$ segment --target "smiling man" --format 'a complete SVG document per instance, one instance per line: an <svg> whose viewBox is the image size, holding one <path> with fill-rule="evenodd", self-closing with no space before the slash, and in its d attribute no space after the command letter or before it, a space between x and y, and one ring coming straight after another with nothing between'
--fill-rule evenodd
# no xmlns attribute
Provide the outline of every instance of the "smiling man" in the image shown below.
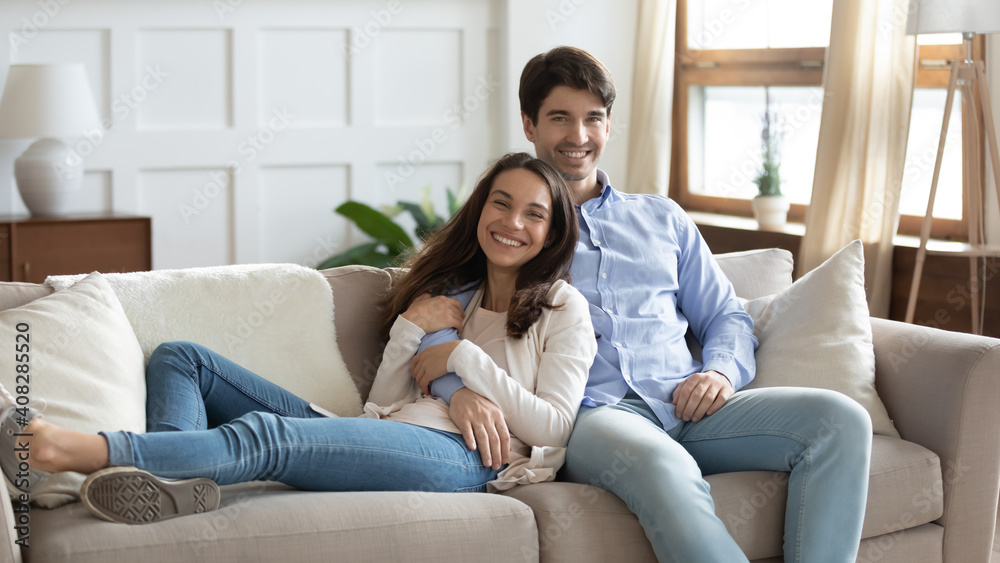
<svg viewBox="0 0 1000 563"><path fill-rule="evenodd" d="M838 392L806 388L769 388L734 393L755 377L754 326L691 219L667 196L626 194L611 187L609 176L597 167L609 137L611 110L617 93L609 71L594 57L581 49L560 47L532 58L523 69L519 90L523 130L539 158L555 166L570 185L581 229L571 273L574 286L588 299L599 350L590 370L586 392L567 450L564 474L572 481L608 489L622 499L636 515L659 561L684 563L748 561L717 515L705 475L742 471L781 471L789 473L783 547L785 562L846 563L856 560L866 503L872 435L870 416L859 404ZM433 393L451 400L449 414L486 465L508 454L509 434L499 408L463 386L457 375L434 380ZM690 351L686 334L690 333L700 346L700 355Z"/></svg>
<svg viewBox="0 0 1000 563"><path fill-rule="evenodd" d="M627 194L611 188L609 176L597 168L608 139L615 86L607 69L589 53L572 47L560 47L532 58L523 69L519 91L523 128L538 157L554 165L569 183L577 207L580 235L572 270L573 284L589 299L599 352L590 371L585 399L568 447L565 472L571 481L605 487L622 499L637 516L660 561L729 563L747 560L718 517L704 475L726 472L764 470L790 472L784 534L784 561L853 563L858 549L866 501L872 432L869 414L853 400L833 391L799 388L756 389L734 394L755 376L753 325L692 221L676 203L664 196ZM691 352L684 336L690 331L701 347L700 358ZM469 404L468 393L456 396L458 406ZM627 470L617 472L623 455L630 461ZM836 421L838 432L828 433L828 421ZM467 414L472 407L459 406L452 411Z"/></svg>

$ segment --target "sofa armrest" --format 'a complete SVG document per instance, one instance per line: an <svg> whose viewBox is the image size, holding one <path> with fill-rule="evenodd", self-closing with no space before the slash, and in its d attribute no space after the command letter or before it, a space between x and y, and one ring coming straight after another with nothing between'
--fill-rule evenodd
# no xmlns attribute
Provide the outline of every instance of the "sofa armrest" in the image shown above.
<svg viewBox="0 0 1000 563"><path fill-rule="evenodd" d="M6 486L0 492L0 561L10 561L16 563L21 563L22 560L20 547L15 542L18 536L14 528L16 524L16 520L13 511L12 503L7 492Z"/></svg>
<svg viewBox="0 0 1000 563"><path fill-rule="evenodd" d="M951 562L966 561L989 561L1000 493L1000 408L1000 340L874 318L872 323L876 365L876 388L902 438L930 449L940 457L944 488L930 493L944 495L944 513L937 523L945 527L944 560Z"/></svg>

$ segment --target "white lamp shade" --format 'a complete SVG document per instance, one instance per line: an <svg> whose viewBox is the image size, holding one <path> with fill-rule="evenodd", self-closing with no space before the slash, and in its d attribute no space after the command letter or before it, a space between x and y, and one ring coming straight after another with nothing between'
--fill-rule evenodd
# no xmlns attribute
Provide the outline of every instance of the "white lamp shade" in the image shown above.
<svg viewBox="0 0 1000 563"><path fill-rule="evenodd" d="M69 64L11 65L0 105L0 137L10 138L78 137L101 125L83 63Z"/></svg>
<svg viewBox="0 0 1000 563"><path fill-rule="evenodd" d="M967 32L983 34L1000 32L1000 0L918 0L910 3L910 11L908 16L906 33L910 35L918 34L951 33Z"/></svg>

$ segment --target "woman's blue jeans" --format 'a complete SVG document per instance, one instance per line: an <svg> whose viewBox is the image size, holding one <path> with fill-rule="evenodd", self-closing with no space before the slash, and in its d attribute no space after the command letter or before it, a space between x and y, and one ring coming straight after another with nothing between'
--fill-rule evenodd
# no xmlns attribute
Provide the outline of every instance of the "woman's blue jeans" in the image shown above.
<svg viewBox="0 0 1000 563"><path fill-rule="evenodd" d="M310 409L308 402L200 345L184 341L161 344L152 354L147 370L147 433L106 432L111 466L134 466L165 478L208 477L221 485L257 480L278 481L303 490L342 491L390 491L413 490L441 492L486 491L486 483L494 479L498 472L482 465L478 451L469 451L461 435L403 423L367 418L326 418Z"/></svg>
<svg viewBox="0 0 1000 563"><path fill-rule="evenodd" d="M727 531L724 521L733 526L747 525L747 514L717 515L705 475L742 471L789 471L785 511L783 552L785 562L827 563L854 563L859 546L867 496L872 430L869 414L855 401L832 391L802 388L772 388L743 391L732 396L722 409L698 422L682 422L666 432L647 404L633 392L618 404L581 410L568 446L565 471L571 481L602 487L619 496L638 517L659 561L683 563L735 563L748 560Z"/></svg>

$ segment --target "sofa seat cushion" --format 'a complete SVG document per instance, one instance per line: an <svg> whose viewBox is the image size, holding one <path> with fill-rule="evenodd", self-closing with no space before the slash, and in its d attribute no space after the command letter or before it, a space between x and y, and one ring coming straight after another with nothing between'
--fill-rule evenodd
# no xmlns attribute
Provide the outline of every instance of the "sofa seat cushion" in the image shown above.
<svg viewBox="0 0 1000 563"><path fill-rule="evenodd" d="M869 488L862 537L867 538L914 527L936 520L943 512L940 463L937 455L922 446L896 438L874 435L873 441ZM726 525L727 529L750 559L780 555L782 551L782 534L787 493L788 474L773 472L742 472L708 476L716 511Z"/></svg>
<svg viewBox="0 0 1000 563"><path fill-rule="evenodd" d="M31 515L31 548L23 551L27 561L90 563L95 562L156 562L202 561L242 563L284 561L407 561L437 563L444 561L524 561L523 546L537 546L537 531L531 510L521 502L497 495L476 493L371 492L359 493L322 493L297 491L279 484L256 482L224 487L221 508L214 512L178 518L148 525L123 525L96 519L79 502L53 510L34 509Z"/></svg>
<svg viewBox="0 0 1000 563"><path fill-rule="evenodd" d="M622 501L610 493L590 486L557 482L518 487L506 494L520 500L532 508L538 521L541 561L618 560L639 561L656 561L637 519ZM935 520L943 514L942 475L938 456L922 446L896 438L874 435L867 507L863 529L863 539L916 527ZM751 560L781 555L788 473L756 471L712 475L705 479L710 484L716 512L740 547ZM587 538L602 538L596 542Z"/></svg>
<svg viewBox="0 0 1000 563"><path fill-rule="evenodd" d="M517 499L531 507L537 520L538 534L537 552L539 561L547 563L577 563L585 561L599 561L656 562L655 555L636 517L618 497L602 488L558 481L519 486L500 494Z"/></svg>

